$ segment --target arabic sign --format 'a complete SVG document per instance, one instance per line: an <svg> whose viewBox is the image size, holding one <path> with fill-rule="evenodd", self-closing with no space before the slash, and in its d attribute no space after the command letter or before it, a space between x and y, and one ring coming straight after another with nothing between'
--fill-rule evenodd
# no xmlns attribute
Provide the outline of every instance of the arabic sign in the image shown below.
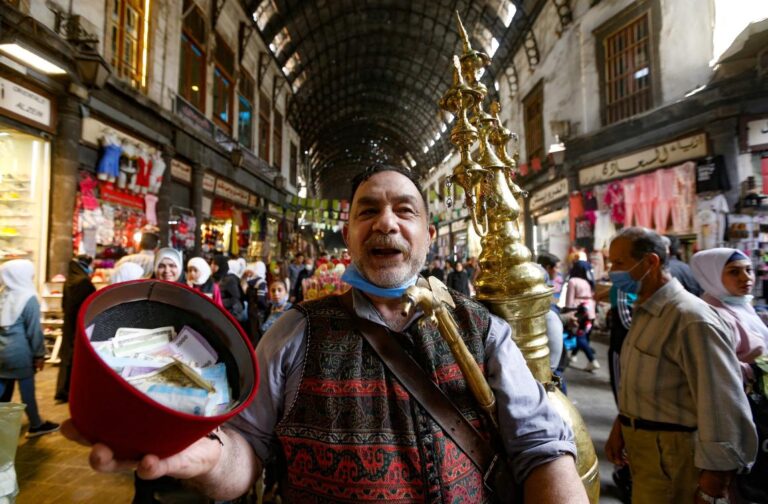
<svg viewBox="0 0 768 504"><path fill-rule="evenodd" d="M615 179L678 163L692 159L707 156L707 140L704 132L638 152L616 159L582 169L579 173L579 182L582 187Z"/></svg>
<svg viewBox="0 0 768 504"><path fill-rule="evenodd" d="M551 203L568 195L568 179L563 179L533 193L530 202L530 210L533 211Z"/></svg>
<svg viewBox="0 0 768 504"><path fill-rule="evenodd" d="M194 107L177 95L175 103L175 112L185 123L202 133L213 136L214 132L214 125L205 115L201 113Z"/></svg>
<svg viewBox="0 0 768 504"><path fill-rule="evenodd" d="M215 195L227 199L244 206L248 206L249 199L249 195L248 191L226 181L222 179L218 179L216 183Z"/></svg>
<svg viewBox="0 0 768 504"><path fill-rule="evenodd" d="M209 192L213 192L216 184L216 177L208 173L204 173L202 186L204 191Z"/></svg>
<svg viewBox="0 0 768 504"><path fill-rule="evenodd" d="M7 79L0 78L0 107L16 115L33 122L51 129L51 101L47 98Z"/></svg>
<svg viewBox="0 0 768 504"><path fill-rule="evenodd" d="M183 181L191 184L192 176L192 167L173 158L170 165L171 175L172 177Z"/></svg>
<svg viewBox="0 0 768 504"><path fill-rule="evenodd" d="M749 121L747 124L748 133L747 142L748 147L751 147L768 145L768 118L764 118L757 120Z"/></svg>

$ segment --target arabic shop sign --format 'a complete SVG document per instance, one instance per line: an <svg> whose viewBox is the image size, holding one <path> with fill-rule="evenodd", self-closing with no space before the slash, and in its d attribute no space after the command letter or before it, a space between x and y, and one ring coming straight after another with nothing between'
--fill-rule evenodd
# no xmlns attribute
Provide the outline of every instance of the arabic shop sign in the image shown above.
<svg viewBox="0 0 768 504"><path fill-rule="evenodd" d="M616 159L582 169L579 173L579 182L582 187L640 173L661 167L676 164L692 159L703 157L707 155L707 145L705 132L686 137Z"/></svg>
<svg viewBox="0 0 768 504"><path fill-rule="evenodd" d="M530 202L530 210L533 211L551 203L568 195L568 182L566 178L559 181L533 193Z"/></svg>
<svg viewBox="0 0 768 504"><path fill-rule="evenodd" d="M0 78L0 108L4 109L11 113L29 121L48 128L52 128L51 117L51 101L47 98L7 79Z"/></svg>
<svg viewBox="0 0 768 504"><path fill-rule="evenodd" d="M748 135L747 140L748 147L752 148L752 147L768 145L768 118L765 118L757 120L749 121L747 124Z"/></svg>

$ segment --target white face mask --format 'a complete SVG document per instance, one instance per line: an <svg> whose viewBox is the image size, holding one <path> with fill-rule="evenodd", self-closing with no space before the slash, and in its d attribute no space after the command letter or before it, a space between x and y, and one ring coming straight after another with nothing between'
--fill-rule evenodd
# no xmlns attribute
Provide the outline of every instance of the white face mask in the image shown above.
<svg viewBox="0 0 768 504"><path fill-rule="evenodd" d="M313 270L313 266L311 265L305 265L305 268L306 270L311 272Z"/></svg>

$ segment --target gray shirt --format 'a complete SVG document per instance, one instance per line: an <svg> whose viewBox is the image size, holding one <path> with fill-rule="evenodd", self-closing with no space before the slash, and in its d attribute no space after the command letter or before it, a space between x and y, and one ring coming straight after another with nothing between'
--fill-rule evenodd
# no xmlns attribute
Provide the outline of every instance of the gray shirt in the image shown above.
<svg viewBox="0 0 768 504"><path fill-rule="evenodd" d="M631 328L622 346L621 357L622 378L619 393L619 411L629 417L696 427L694 463L700 469L725 471L744 468L754 461L757 449L757 437L746 396L743 390L740 368L726 324L711 306L686 291L677 280L672 279L642 304L636 304Z"/></svg>
<svg viewBox="0 0 768 504"><path fill-rule="evenodd" d="M567 454L576 454L572 431L548 400L544 388L532 376L521 353L513 341L509 324L491 314L491 326L485 345L486 377L496 397L500 427L505 448L513 463L514 478L521 483L533 468ZM268 458L274 439L274 430L277 424L289 410L297 396L306 350L306 319L298 310L290 310L279 319L262 338L256 350L260 373L260 385L254 402L229 424L237 430L247 439L261 461ZM355 289L353 298L356 315L381 325L387 325L367 298ZM408 322L407 328L423 314L416 312Z"/></svg>

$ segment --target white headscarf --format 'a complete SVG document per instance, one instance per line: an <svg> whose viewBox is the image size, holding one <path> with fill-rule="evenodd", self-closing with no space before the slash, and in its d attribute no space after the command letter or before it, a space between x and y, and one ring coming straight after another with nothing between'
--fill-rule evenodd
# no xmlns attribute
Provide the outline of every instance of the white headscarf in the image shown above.
<svg viewBox="0 0 768 504"><path fill-rule="evenodd" d="M0 326L5 327L13 325L20 317L27 303L36 293L34 285L34 265L31 261L24 259L17 259L6 262L0 266L0 320Z"/></svg>
<svg viewBox="0 0 768 504"><path fill-rule="evenodd" d="M266 280L266 276L267 270L265 263L262 261L257 261L254 265L254 271L256 274L256 276L264 280Z"/></svg>
<svg viewBox="0 0 768 504"><path fill-rule="evenodd" d="M179 277L181 276L183 269L183 261L181 252L169 247L159 249L155 254L154 267L155 274L157 277L157 270L160 263L163 259L170 259L177 265L179 272Z"/></svg>
<svg viewBox="0 0 768 504"><path fill-rule="evenodd" d="M236 259L236 260L239 266L239 276L241 277L246 270L247 268L247 263L245 259L241 257L240 257Z"/></svg>
<svg viewBox="0 0 768 504"><path fill-rule="evenodd" d="M740 253L746 261L750 259L742 252L731 248L715 248L696 253L690 260L690 265L695 278L702 287L706 294L720 300L728 311L749 331L762 337L768 346L768 328L759 317L750 303L738 304L727 303L722 300L731 295L722 283L722 273L730 257L735 253Z"/></svg>
<svg viewBox="0 0 768 504"><path fill-rule="evenodd" d="M210 277L212 272L210 266L203 258L199 257L194 257L189 260L186 268L193 267L198 271L198 277L194 284L195 285L202 285L206 283ZM192 280L188 278L188 282L192 285Z"/></svg>
<svg viewBox="0 0 768 504"><path fill-rule="evenodd" d="M241 266L239 261L238 260L230 259L229 261L228 259L229 272L233 274L239 278L242 276L243 271L241 270Z"/></svg>
<svg viewBox="0 0 768 504"><path fill-rule="evenodd" d="M144 270L141 265L131 262L126 262L114 270L110 277L109 284L113 284L130 281L141 279L144 277Z"/></svg>

